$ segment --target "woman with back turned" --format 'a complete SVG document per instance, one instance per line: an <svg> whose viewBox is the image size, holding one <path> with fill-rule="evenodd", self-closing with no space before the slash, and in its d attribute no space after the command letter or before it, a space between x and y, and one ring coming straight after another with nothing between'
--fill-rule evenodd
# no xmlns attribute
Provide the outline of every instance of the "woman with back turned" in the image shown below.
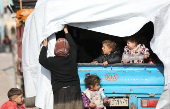
<svg viewBox="0 0 170 109"><path fill-rule="evenodd" d="M77 68L77 47L74 41L71 36L68 32L67 26L65 26L64 29L65 34L65 38L60 38L56 41L56 45L54 51L55 56L53 57L48 57L48 59L46 55L47 53L47 40L46 38L43 42L43 46L40 53L39 60L40 64L47 69L51 71L51 82L53 90L54 98L54 109L83 109L83 105L81 93L79 75L78 77Z"/></svg>

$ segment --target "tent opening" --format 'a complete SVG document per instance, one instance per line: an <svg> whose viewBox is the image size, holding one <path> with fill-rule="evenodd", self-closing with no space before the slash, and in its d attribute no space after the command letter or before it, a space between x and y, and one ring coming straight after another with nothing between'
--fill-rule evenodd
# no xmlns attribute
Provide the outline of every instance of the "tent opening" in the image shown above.
<svg viewBox="0 0 170 109"><path fill-rule="evenodd" d="M80 63L89 63L93 61L93 59L97 58L101 54L102 50L102 41L107 40L111 40L117 43L117 47L119 47L122 54L126 45L126 40L130 37L134 36L137 37L139 45L140 44L145 44L146 47L149 48L150 55L148 59L146 59L144 63L148 63L150 59L151 58L152 58L155 64L162 64L162 63L155 53L154 54L150 47L150 42L153 36L154 32L154 26L152 22L149 22L143 26L138 32L130 36L123 37L115 36L110 35L102 33L89 30L79 28L71 26L68 26L69 33L71 34L75 41L77 45L78 49L78 53L77 62ZM64 33L65 32L61 31L57 33L56 34L56 41L58 37L64 37Z"/></svg>

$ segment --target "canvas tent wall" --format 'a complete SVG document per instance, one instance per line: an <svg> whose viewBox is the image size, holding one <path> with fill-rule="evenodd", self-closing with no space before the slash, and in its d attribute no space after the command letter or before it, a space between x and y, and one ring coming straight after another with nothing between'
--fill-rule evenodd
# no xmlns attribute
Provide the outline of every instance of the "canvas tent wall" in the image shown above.
<svg viewBox="0 0 170 109"><path fill-rule="evenodd" d="M36 96L36 106L45 109L52 109L53 97L51 85L50 80L50 72L42 67L38 62L38 58L41 47L42 42L45 38L49 37L49 47L47 55L50 56L54 56L53 51L55 43L55 37L54 33L59 31L63 29L64 25L67 24L77 27L90 30L104 33L108 34L122 37L129 36L135 33L141 29L147 22L151 21L154 25L154 35L152 39L150 44L152 49L158 56L163 63L165 67L164 76L165 74L165 87L160 100L158 104L157 109L168 109L170 104L169 100L170 96L169 90L170 88L170 80L169 76L170 72L170 46L169 44L170 38L169 34L170 18L169 14L170 10L170 0L162 0L164 1L156 0L119 0L120 1L114 0L100 0L96 1L86 0L87 1L79 0L73 0L70 2L67 0L58 1L54 0L38 0L34 11L27 19L24 32L22 53L24 78L25 82L26 96L29 97Z"/></svg>

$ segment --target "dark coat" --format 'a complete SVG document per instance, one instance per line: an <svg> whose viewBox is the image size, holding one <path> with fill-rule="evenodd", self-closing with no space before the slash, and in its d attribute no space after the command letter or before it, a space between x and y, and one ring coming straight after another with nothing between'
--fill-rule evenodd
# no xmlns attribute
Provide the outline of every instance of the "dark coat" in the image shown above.
<svg viewBox="0 0 170 109"><path fill-rule="evenodd" d="M77 47L72 37L68 32L66 35L65 33L65 38L66 38L70 46L70 52L68 56L64 57L56 56L47 58L47 49L44 45L42 48L39 57L39 62L42 66L51 71L51 80L53 91L54 92L59 89L63 87L78 85L80 84L79 78L77 70L77 61L76 63L77 57Z"/></svg>
<svg viewBox="0 0 170 109"><path fill-rule="evenodd" d="M108 64L120 63L121 61L121 53L119 49L120 48L117 48L108 55L103 54L103 51L102 53L98 58L93 60L93 61L97 61L98 63L102 63L106 61L108 62Z"/></svg>

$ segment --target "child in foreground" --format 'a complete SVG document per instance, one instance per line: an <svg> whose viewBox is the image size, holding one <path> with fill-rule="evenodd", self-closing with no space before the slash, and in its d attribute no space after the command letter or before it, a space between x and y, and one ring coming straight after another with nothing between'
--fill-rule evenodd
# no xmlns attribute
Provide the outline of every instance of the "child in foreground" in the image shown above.
<svg viewBox="0 0 170 109"><path fill-rule="evenodd" d="M134 37L130 37L127 41L127 46L125 46L124 51L122 56L122 60L124 64L129 63L144 63L144 59L147 59L149 56L149 49L144 46L146 45L142 44L138 44L138 42L136 38Z"/></svg>
<svg viewBox="0 0 170 109"><path fill-rule="evenodd" d="M104 89L102 88L100 88L100 83L101 79L96 75L94 75L86 74L85 83L88 88L84 91L82 93L84 108L87 109L85 108L90 109L103 109L107 108L105 106L109 105L110 102L108 97L104 94Z"/></svg>
<svg viewBox="0 0 170 109"><path fill-rule="evenodd" d="M107 66L108 64L112 64L121 62L121 54L119 48L117 48L117 44L113 41L109 40L105 40L101 43L103 44L102 49L103 52L102 53L98 58L93 60L93 62L90 62L94 64L98 63L102 63L103 66Z"/></svg>
<svg viewBox="0 0 170 109"><path fill-rule="evenodd" d="M0 109L25 109L25 105L23 103L24 98L23 97L23 93L20 89L16 88L12 88L8 91L8 95L7 93L9 100L10 101L5 102Z"/></svg>

